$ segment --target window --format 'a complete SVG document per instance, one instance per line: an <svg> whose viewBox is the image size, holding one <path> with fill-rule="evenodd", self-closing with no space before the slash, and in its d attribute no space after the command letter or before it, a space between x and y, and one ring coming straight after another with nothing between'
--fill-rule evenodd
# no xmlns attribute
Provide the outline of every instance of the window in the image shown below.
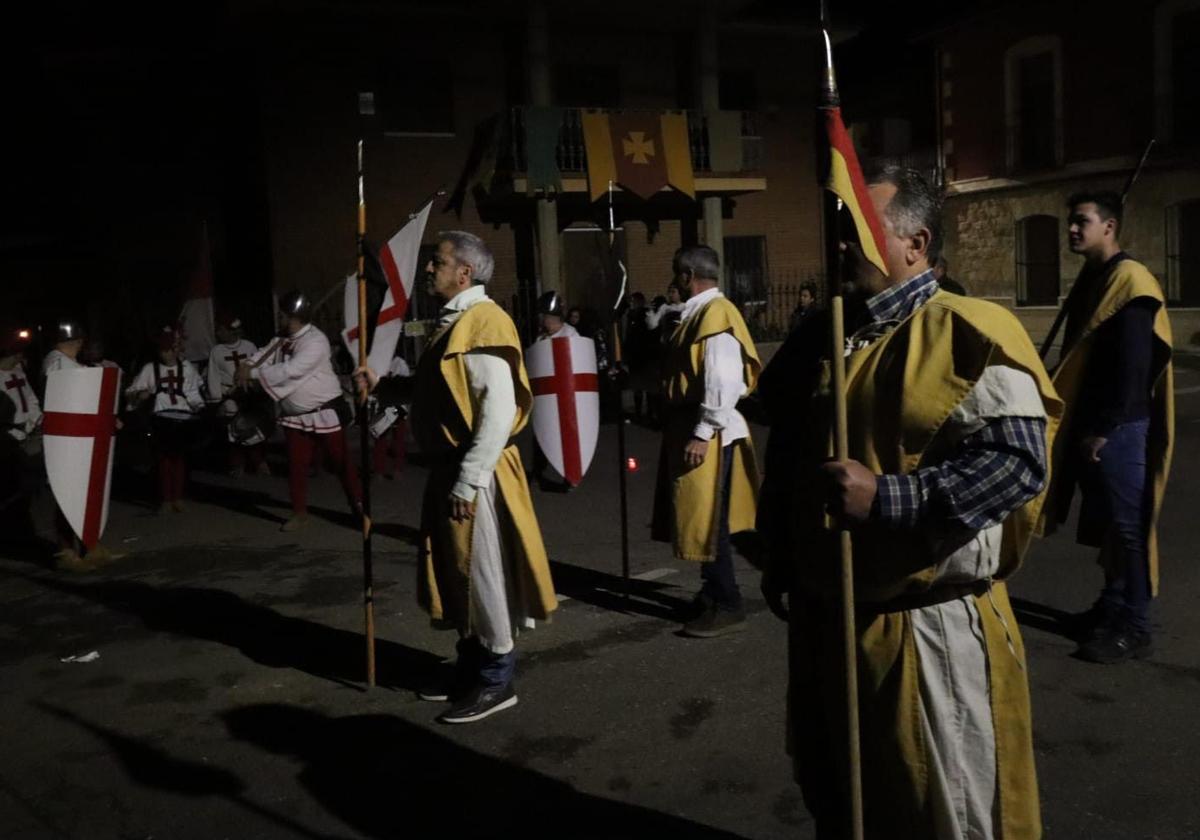
<svg viewBox="0 0 1200 840"><path fill-rule="evenodd" d="M1167 208L1167 296L1170 303L1185 306L1200 306L1200 199L1194 199Z"/></svg>
<svg viewBox="0 0 1200 840"><path fill-rule="evenodd" d="M602 108L615 108L621 106L620 72L616 65L569 64L556 67L553 76L554 94L556 103L569 107Z"/></svg>
<svg viewBox="0 0 1200 840"><path fill-rule="evenodd" d="M1028 171L1052 168L1062 164L1062 105L1061 46L1057 36L1038 36L1018 43L1007 51L1005 62L1005 96L1007 143L1006 148L1009 172Z"/></svg>
<svg viewBox="0 0 1200 840"><path fill-rule="evenodd" d="M1200 74L1200 0L1167 0L1156 7L1154 15L1155 39L1155 69L1156 137L1162 142L1191 146L1200 144L1200 88L1195 81Z"/></svg>
<svg viewBox="0 0 1200 840"><path fill-rule="evenodd" d="M724 270L726 286L726 295L745 311L749 307L760 307L765 305L767 278L766 236L733 236L724 238Z"/></svg>
<svg viewBox="0 0 1200 840"><path fill-rule="evenodd" d="M1017 221L1016 303L1020 306L1054 306L1058 304L1060 283L1058 218L1047 215L1033 215Z"/></svg>

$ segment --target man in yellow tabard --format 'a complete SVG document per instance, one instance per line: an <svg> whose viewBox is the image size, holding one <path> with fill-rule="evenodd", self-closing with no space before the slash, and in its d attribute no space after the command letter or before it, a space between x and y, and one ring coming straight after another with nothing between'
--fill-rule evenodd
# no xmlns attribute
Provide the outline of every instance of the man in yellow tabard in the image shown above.
<svg viewBox="0 0 1200 840"><path fill-rule="evenodd" d="M762 365L739 309L718 291L719 256L706 245L677 250L673 262L676 283L686 297L681 317L665 350L663 391L666 406L654 517L653 536L673 543L676 557L701 563L702 587L688 614L683 634L698 638L712 637L743 629L746 619L734 572L731 534L754 528L758 480L748 423L736 409L738 400L753 391Z"/></svg>
<svg viewBox="0 0 1200 840"><path fill-rule="evenodd" d="M890 166L870 177L868 191L886 236L886 276L871 268L856 245L845 247L847 268L864 302L860 319L848 326L847 387L850 460L832 462L828 351L796 364L784 385L812 395L790 422L774 420L771 435L790 432L798 436L796 460L767 468L792 470L798 489L791 504L793 543L772 546L762 588L773 611L789 619L789 745L806 802L822 838L844 837L849 822L845 764L845 705L837 534L827 526L827 514L851 529L853 539L864 811L867 838L1037 838L1041 832L1024 649L1003 582L1021 562L1047 479L1047 448L1062 408L1027 334L1011 314L994 304L940 291L932 267L941 249L941 198L917 171Z"/></svg>
<svg viewBox="0 0 1200 840"><path fill-rule="evenodd" d="M1062 431L1053 450L1054 480L1042 518L1047 531L1066 517L1076 483L1083 490L1077 541L1101 548L1100 561L1105 573L1105 586L1095 605L1077 618L1075 627L1082 659L1107 664L1148 656L1152 650L1149 611L1159 581L1156 527L1171 461L1174 423L1171 331L1162 290L1154 275L1122 250L1117 240L1123 204L1114 192L1079 193L1069 199L1068 245L1086 261L1065 303L1067 319L1063 346L1053 380L1066 405Z"/></svg>
<svg viewBox="0 0 1200 840"><path fill-rule="evenodd" d="M531 415L532 396L522 357L520 340L512 319L486 295L486 283L491 279L495 260L484 242L471 233L440 232L437 252L428 265L433 291L443 302L438 328L417 365L410 428L431 465L422 508L418 598L434 620L455 627L460 636L453 675L419 693L423 699L452 702L439 719L443 723L472 723L515 705L515 640L518 630L534 619L546 619L557 606L547 557L514 438ZM366 369L362 371L373 389L386 392L392 384ZM384 392L380 400L395 401Z"/></svg>

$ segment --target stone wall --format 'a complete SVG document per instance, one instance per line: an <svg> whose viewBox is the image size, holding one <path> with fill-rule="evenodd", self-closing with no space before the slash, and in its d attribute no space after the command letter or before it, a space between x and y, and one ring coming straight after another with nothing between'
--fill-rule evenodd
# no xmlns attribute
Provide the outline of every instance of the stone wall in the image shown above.
<svg viewBox="0 0 1200 840"><path fill-rule="evenodd" d="M1016 307L1017 222L1029 215L1044 214L1060 218L1060 294L1066 294L1083 262L1068 250L1066 239L1066 201L1071 194L1084 188L1121 190L1126 175L1114 175L1085 180L1065 179L1038 185L949 196L946 203L946 255L950 274L967 288L972 295L990 298L1014 310L1036 339L1045 334L1054 315L1051 307ZM1167 279L1167 208L1182 201L1200 198L1200 168L1177 168L1145 171L1129 198L1120 244L1154 273L1165 286ZM1200 328L1200 310L1174 307L1172 319L1177 344L1189 343Z"/></svg>

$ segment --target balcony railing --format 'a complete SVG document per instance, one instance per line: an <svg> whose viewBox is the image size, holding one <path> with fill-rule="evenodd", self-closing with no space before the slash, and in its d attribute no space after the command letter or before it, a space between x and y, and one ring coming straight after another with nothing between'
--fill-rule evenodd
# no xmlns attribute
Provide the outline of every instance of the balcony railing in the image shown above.
<svg viewBox="0 0 1200 840"><path fill-rule="evenodd" d="M588 169L582 122L583 108L570 108L564 110L555 152L558 169L564 173L584 173ZM736 173L759 173L763 167L763 138L758 132L758 116L756 112L743 111L741 115L740 139L743 163ZM696 173L712 174L708 120L701 112L687 111L689 146L693 168ZM513 108L509 113L507 136L503 141L511 155L512 171L517 172L528 171L527 140L524 108ZM656 114L662 111L645 111Z"/></svg>

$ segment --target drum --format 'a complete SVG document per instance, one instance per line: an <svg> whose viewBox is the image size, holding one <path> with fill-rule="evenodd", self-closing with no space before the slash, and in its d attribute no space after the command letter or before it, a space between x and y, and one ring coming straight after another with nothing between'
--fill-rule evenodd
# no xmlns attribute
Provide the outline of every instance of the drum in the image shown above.
<svg viewBox="0 0 1200 840"><path fill-rule="evenodd" d="M230 442L245 446L253 446L263 442L273 434L276 422L276 407L274 402L265 392L255 389L248 390L240 389L233 392L229 399L236 403L237 411L229 421L227 429L227 437Z"/></svg>
<svg viewBox="0 0 1200 840"><path fill-rule="evenodd" d="M155 445L165 451L175 453L188 453L204 446L204 425L200 415L171 412L155 413L151 421L151 430Z"/></svg>

